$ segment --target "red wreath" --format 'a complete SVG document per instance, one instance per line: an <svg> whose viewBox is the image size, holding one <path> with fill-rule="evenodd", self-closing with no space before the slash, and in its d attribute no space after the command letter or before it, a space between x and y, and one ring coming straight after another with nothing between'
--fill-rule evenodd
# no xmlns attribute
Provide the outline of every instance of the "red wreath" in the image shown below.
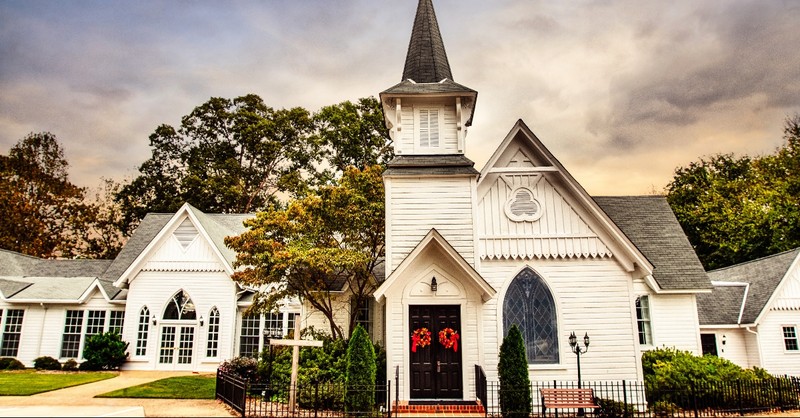
<svg viewBox="0 0 800 418"><path fill-rule="evenodd" d="M412 352L416 353L418 347L424 348L431 344L431 332L427 328L423 327L417 329L413 331L411 338L412 338Z"/></svg>
<svg viewBox="0 0 800 418"><path fill-rule="evenodd" d="M452 348L454 352L458 352L458 341L460 337L457 331L456 331L451 328L444 328L438 333L439 338L439 342L447 349Z"/></svg>

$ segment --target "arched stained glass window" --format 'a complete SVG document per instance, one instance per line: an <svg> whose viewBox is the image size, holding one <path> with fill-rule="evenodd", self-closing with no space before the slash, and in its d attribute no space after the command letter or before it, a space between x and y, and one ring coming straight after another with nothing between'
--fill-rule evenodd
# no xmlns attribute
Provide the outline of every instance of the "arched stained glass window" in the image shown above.
<svg viewBox="0 0 800 418"><path fill-rule="evenodd" d="M166 320L194 320L197 318L194 303L185 291L181 290L173 296L172 300L167 305L164 310L163 319Z"/></svg>
<svg viewBox="0 0 800 418"><path fill-rule="evenodd" d="M558 334L555 303L550 290L544 282L533 270L526 268L515 277L509 287L504 300L503 311L504 336L512 325L517 325L521 332L525 341L528 364L553 364L559 362Z"/></svg>

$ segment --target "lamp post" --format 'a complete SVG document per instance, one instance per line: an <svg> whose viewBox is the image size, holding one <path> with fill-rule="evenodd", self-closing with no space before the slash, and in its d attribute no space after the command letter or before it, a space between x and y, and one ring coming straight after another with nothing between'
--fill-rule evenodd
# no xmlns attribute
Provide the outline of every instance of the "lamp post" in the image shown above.
<svg viewBox="0 0 800 418"><path fill-rule="evenodd" d="M582 389L581 373L580 358L581 354L588 352L590 341L588 334L589 333L585 333L583 340L585 348L581 348L578 344L576 335L575 336L574 330L569 337L569 343L573 352L577 357L578 383L578 388ZM584 416L584 412L583 408L579 408L577 412L577 416Z"/></svg>
<svg viewBox="0 0 800 418"><path fill-rule="evenodd" d="M266 342L269 346L269 361L267 371L267 380L268 378L267 387L268 393L266 394L268 398L271 398L271 381L273 364L274 360L273 351L273 346L269 340L282 338L282 330L278 328L265 328L263 332Z"/></svg>

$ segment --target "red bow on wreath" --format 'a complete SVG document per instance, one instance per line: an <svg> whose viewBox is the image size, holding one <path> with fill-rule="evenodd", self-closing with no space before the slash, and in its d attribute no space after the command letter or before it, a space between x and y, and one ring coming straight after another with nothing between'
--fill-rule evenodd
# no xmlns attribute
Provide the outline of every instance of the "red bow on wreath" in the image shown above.
<svg viewBox="0 0 800 418"><path fill-rule="evenodd" d="M412 336L412 345L411 349L415 354L418 346L423 348L431 344L431 332L427 328L423 327L417 329L413 331Z"/></svg>
<svg viewBox="0 0 800 418"><path fill-rule="evenodd" d="M452 348L454 352L458 352L458 341L460 337L457 331L456 331L451 328L445 328L440 331L438 335L440 343L447 349Z"/></svg>

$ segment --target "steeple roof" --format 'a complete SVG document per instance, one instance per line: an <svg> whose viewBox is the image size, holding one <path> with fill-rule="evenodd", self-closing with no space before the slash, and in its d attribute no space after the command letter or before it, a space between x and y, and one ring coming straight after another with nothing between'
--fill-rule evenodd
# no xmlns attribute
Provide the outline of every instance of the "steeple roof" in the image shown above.
<svg viewBox="0 0 800 418"><path fill-rule="evenodd" d="M452 75L433 6L432 0L420 0L418 6L408 50L402 80L412 80L417 83L437 83L445 79L452 80Z"/></svg>

